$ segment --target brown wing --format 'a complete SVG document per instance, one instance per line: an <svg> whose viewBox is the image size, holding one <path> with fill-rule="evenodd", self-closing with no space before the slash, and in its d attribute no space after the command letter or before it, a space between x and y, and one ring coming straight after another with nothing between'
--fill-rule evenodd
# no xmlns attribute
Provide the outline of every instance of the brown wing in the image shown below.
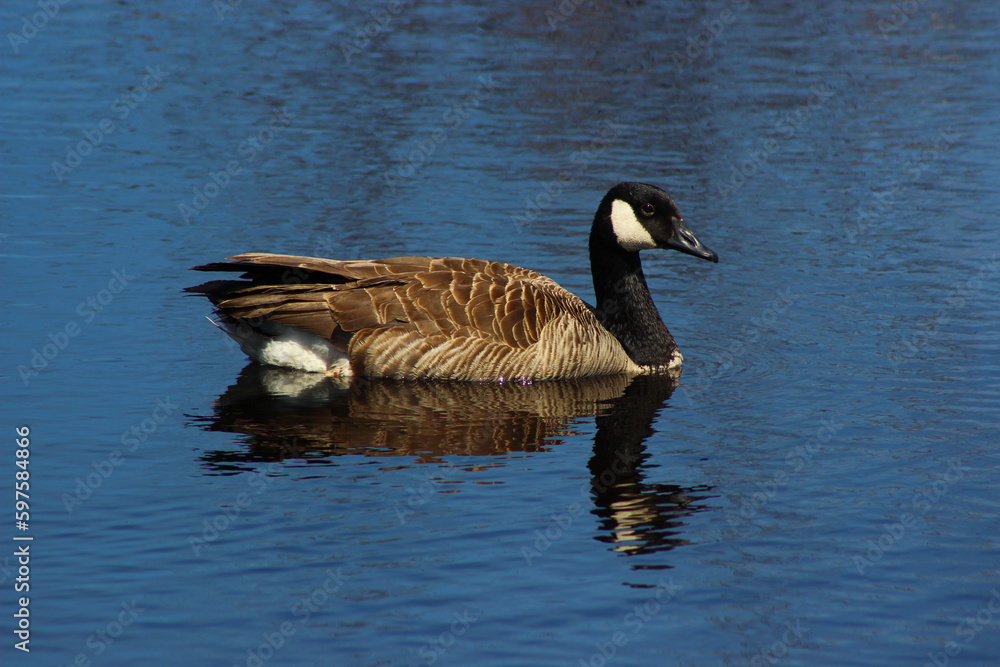
<svg viewBox="0 0 1000 667"><path fill-rule="evenodd" d="M323 337L345 352L357 332L365 332L358 341L368 357L383 355L381 359L357 360L367 367L374 365L382 375L391 364L412 369L419 356L445 347L453 357L466 345L473 353L501 358L536 343L546 325L558 315L590 316L584 303L549 279L533 271L501 263L472 259L416 257L400 257L369 261L341 261L283 255L249 253L230 258L232 262L212 264L194 268L213 271L243 271L248 281L214 281L188 289L208 296L224 316L252 321L258 318L297 327Z"/></svg>

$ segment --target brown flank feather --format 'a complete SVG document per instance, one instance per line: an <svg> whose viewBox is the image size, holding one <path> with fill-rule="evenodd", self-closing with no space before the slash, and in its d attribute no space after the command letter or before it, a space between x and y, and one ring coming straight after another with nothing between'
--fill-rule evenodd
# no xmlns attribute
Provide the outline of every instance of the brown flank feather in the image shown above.
<svg viewBox="0 0 1000 667"><path fill-rule="evenodd" d="M242 272L244 280L215 280L187 289L208 296L225 320L265 320L298 328L323 338L348 356L353 375L372 377L448 379L452 380L547 379L641 372L614 337L600 323L585 303L550 279L534 271L502 263L475 259L416 257L400 257L368 261L346 261L263 253L244 253L223 262L199 266L196 270Z"/></svg>

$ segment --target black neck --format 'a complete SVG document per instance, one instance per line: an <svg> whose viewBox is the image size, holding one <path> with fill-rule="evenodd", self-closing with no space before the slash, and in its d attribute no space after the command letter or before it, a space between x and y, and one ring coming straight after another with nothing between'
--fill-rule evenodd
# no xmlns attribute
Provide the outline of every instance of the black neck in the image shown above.
<svg viewBox="0 0 1000 667"><path fill-rule="evenodd" d="M644 366L666 365L670 360L677 348L672 336L663 322L653 301L643 274L638 251L625 251L611 238L602 238L611 232L606 226L596 224L590 238L590 255L596 298L596 314L601 322L618 340L635 363Z"/></svg>

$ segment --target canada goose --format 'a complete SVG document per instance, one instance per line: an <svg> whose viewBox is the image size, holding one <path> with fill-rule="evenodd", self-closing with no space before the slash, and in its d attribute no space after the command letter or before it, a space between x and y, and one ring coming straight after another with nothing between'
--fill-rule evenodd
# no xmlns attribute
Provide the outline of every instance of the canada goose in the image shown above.
<svg viewBox="0 0 1000 667"><path fill-rule="evenodd" d="M667 247L715 262L719 259L688 230L671 196L655 186L638 183L619 183L605 195L596 213L588 244L598 308L591 307L547 277L525 268L480 259L413 257L346 261L263 253L244 253L194 270L240 272L245 280L216 280L186 289L207 296L216 307L221 327L249 357L261 363L332 375L412 379L523 381L574 378L610 374L666 373L678 377L683 358L651 298L641 267L639 250Z"/></svg>

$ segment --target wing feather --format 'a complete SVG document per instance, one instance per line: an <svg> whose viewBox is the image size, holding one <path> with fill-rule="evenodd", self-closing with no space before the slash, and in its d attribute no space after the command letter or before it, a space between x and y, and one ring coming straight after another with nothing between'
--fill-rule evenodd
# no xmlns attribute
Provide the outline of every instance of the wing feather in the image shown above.
<svg viewBox="0 0 1000 667"><path fill-rule="evenodd" d="M424 355L432 356L440 366L450 368L461 363L458 357L476 355L484 365L502 370L505 359L538 343L546 327L557 318L577 318L585 328L593 325L593 317L586 305L553 281L533 271L496 262L456 258L400 257L368 261L346 261L261 253L246 253L229 258L230 262L204 265L201 270L242 272L247 281L212 281L189 289L209 296L224 316L249 320L260 318L297 327L320 336L342 347L349 339L352 365L380 374L393 374L416 368Z"/></svg>

